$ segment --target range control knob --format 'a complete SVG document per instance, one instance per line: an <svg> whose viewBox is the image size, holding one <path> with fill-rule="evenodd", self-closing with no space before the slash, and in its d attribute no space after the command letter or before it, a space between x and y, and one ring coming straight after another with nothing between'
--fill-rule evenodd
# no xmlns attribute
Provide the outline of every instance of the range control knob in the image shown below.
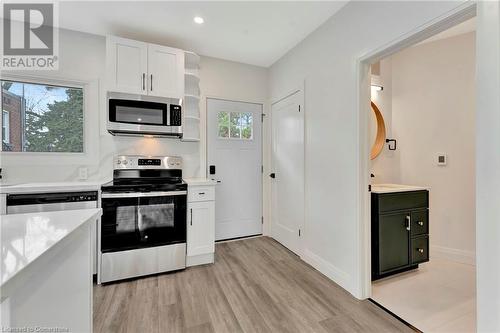
<svg viewBox="0 0 500 333"><path fill-rule="evenodd" d="M127 159L126 161L125 159L123 162L124 165L127 165L128 163Z"/></svg>
<svg viewBox="0 0 500 333"><path fill-rule="evenodd" d="M121 160L117 160L117 163L118 165L121 164Z"/></svg>

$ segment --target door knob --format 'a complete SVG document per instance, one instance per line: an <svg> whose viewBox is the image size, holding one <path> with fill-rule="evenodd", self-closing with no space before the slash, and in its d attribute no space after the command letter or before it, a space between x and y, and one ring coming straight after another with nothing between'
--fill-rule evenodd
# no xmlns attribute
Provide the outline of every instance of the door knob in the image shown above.
<svg viewBox="0 0 500 333"><path fill-rule="evenodd" d="M269 176L274 179L275 177L276 179L276 177L275 173L271 173Z"/></svg>

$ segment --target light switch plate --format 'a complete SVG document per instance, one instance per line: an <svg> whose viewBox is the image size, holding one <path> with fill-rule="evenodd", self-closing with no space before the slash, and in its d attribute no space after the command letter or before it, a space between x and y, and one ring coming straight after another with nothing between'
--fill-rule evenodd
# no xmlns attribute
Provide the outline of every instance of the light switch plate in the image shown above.
<svg viewBox="0 0 500 333"><path fill-rule="evenodd" d="M88 179L88 168L84 167L80 167L78 170L78 175L79 180L84 180Z"/></svg>
<svg viewBox="0 0 500 333"><path fill-rule="evenodd" d="M437 165L442 166L448 165L447 164L447 154L443 153L437 153L436 156Z"/></svg>

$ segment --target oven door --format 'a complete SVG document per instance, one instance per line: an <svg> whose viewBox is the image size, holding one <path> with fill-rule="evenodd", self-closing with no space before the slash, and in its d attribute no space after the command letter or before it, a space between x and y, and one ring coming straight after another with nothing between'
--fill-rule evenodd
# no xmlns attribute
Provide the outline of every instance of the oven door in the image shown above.
<svg viewBox="0 0 500 333"><path fill-rule="evenodd" d="M120 251L186 242L186 191L175 191L171 192L121 193L102 193L102 204L103 214L101 220L101 249L102 253Z"/></svg>

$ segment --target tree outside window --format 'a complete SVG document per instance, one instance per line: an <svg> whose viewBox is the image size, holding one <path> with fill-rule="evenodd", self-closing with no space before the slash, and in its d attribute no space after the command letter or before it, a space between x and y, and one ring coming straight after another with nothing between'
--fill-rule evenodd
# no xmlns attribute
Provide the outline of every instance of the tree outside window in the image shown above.
<svg viewBox="0 0 500 333"><path fill-rule="evenodd" d="M2 132L9 131L2 134L2 150L17 152L63 152L78 153L83 152L83 89L79 88L58 86L2 80L2 110L9 112L9 124L8 129L2 125Z"/></svg>
<svg viewBox="0 0 500 333"><path fill-rule="evenodd" d="M218 137L222 139L236 139L249 140L253 139L253 113L229 112L222 111L218 113Z"/></svg>

